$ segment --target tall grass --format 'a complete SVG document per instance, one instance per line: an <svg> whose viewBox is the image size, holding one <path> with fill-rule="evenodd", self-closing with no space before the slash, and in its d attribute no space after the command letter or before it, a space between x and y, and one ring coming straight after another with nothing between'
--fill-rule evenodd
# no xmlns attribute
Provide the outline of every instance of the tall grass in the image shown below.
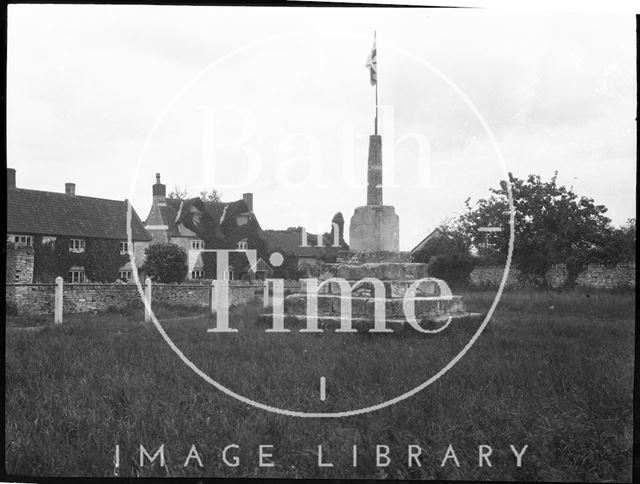
<svg viewBox="0 0 640 484"><path fill-rule="evenodd" d="M179 360L153 327L126 314L80 315L59 327L48 327L38 332L12 331L7 334L6 375L6 472L27 476L114 476L113 454L116 443L121 449L119 476L219 476L446 479L631 481L634 294L528 291L506 292L485 332L462 360L440 379L414 397L374 413L339 419L302 419L277 415L240 403L208 385ZM270 405L302 411L342 411L378 403L407 391L434 374L463 347L479 323L456 323L439 335L422 335L410 330L385 335L320 333L269 334L256 320L261 308L256 304L232 310L231 325L241 330L233 334L206 333L214 323L208 314L193 320L162 321L163 327L182 351L207 374L235 392ZM137 465L140 443L151 452L164 442L168 467ZM477 291L464 294L470 311L486 312L495 293ZM240 467L230 468L221 460L220 451L229 444L239 444ZM389 445L392 461L389 467L375 466L375 445ZM258 445L272 445L274 467L258 467ZM423 448L422 467L407 466L407 446L415 444ZM478 467L478 448L480 444L492 445L491 467ZM192 444L196 445L205 467L183 466ZM528 446L521 468L517 468L509 446ZM461 465L439 466L450 443ZM334 463L334 468L318 468L318 445L323 445L324 460ZM326 377L327 401L319 399L319 378ZM352 445L358 445L358 467L352 467Z"/></svg>

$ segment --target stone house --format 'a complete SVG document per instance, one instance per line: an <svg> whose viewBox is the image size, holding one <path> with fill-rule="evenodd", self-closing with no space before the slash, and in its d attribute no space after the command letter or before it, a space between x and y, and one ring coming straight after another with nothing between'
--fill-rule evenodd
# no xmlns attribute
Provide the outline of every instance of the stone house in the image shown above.
<svg viewBox="0 0 640 484"><path fill-rule="evenodd" d="M320 241L318 240L319 234L307 233L303 227L291 227L284 230L263 230L263 236L267 245L267 249L270 253L278 251L286 257L296 257L298 268L302 270L312 268L323 262L335 263L340 254L348 251L349 247L344 240L344 223L342 214L338 213L332 218L331 231L320 235Z"/></svg>
<svg viewBox="0 0 640 484"><path fill-rule="evenodd" d="M36 245L68 239L68 251L80 254L84 253L87 242L97 240L118 240L120 248L120 255L128 254L127 229L127 201L112 200L76 195L76 187L74 183L66 183L64 193L16 188L16 169L7 168L7 241L18 247L37 249ZM151 240L151 236L145 229L135 210L132 210L132 238L134 257L137 266L141 266L144 260L144 252ZM89 282L83 266L72 266L66 274L59 274L69 283ZM132 265L128 262L119 268L119 276L122 281L130 281L132 274ZM22 273L30 273L33 280L33 266ZM31 264L38 264L38 260L31 257ZM34 282L25 280L20 282Z"/></svg>
<svg viewBox="0 0 640 484"><path fill-rule="evenodd" d="M152 205L145 222L145 227L155 242L167 242L181 246L188 253L188 279L216 278L211 269L207 270L202 250L216 249L257 250L259 255L257 271L251 270L248 260L244 254L232 254L230 258L231 263L224 274L231 280L246 279L265 279L273 270L264 260L264 242L262 238L262 230L253 209L253 193L244 193L242 199L231 202L217 202L213 201L203 202L199 197L186 200L172 199L166 197L166 185L161 183L160 174L156 173L156 182L152 187Z"/></svg>

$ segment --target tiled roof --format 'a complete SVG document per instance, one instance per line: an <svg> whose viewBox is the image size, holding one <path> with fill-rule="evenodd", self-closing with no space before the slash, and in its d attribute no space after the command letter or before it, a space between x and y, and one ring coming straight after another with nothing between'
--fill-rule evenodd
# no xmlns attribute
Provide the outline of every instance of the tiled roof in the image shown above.
<svg viewBox="0 0 640 484"><path fill-rule="evenodd" d="M110 200L83 196L71 196L60 193L23 189L7 189L7 233L14 233L85 237L127 240L126 222L127 206L125 201ZM146 241L151 239L136 212L132 209L132 239L136 241Z"/></svg>
<svg viewBox="0 0 640 484"><path fill-rule="evenodd" d="M336 254L342 248L330 247L317 247L317 234L307 233L307 244L311 247L301 247L302 239L302 229L299 227L282 230L263 230L262 235L267 244L267 250L271 252L278 250L282 251L286 255L294 255L300 257L321 257L330 254Z"/></svg>

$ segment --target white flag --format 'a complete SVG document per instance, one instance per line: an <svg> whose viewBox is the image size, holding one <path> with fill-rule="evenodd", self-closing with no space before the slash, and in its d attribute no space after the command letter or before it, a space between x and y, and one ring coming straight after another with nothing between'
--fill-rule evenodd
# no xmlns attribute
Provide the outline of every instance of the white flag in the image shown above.
<svg viewBox="0 0 640 484"><path fill-rule="evenodd" d="M371 52L368 57L365 65L370 71L370 81L372 86L376 85L377 81L377 54L376 47L375 32L374 35L374 43Z"/></svg>

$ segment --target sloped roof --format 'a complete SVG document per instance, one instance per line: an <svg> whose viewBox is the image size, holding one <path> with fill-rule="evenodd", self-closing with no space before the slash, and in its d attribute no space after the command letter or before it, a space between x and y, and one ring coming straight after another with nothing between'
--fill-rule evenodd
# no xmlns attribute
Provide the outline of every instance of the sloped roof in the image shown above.
<svg viewBox="0 0 640 484"><path fill-rule="evenodd" d="M126 240L127 236L126 226L127 206L126 201L111 200L84 196L71 196L60 193L16 188L7 190L7 232L44 235L71 236ZM151 239L136 212L132 209L132 239L136 241L146 241Z"/></svg>
<svg viewBox="0 0 640 484"><path fill-rule="evenodd" d="M411 253L415 253L423 249L429 241L433 240L437 238L443 237L451 238L439 228L436 228L428 235L415 247L411 251Z"/></svg>
<svg viewBox="0 0 640 484"><path fill-rule="evenodd" d="M302 239L302 227L296 227L283 230L263 230L262 235L267 244L268 251L272 252L276 250L280 250L285 254L291 254L300 257L321 257L328 254L334 254L341 250L341 247L317 247L317 234L307 233L307 243L310 247L301 247Z"/></svg>

